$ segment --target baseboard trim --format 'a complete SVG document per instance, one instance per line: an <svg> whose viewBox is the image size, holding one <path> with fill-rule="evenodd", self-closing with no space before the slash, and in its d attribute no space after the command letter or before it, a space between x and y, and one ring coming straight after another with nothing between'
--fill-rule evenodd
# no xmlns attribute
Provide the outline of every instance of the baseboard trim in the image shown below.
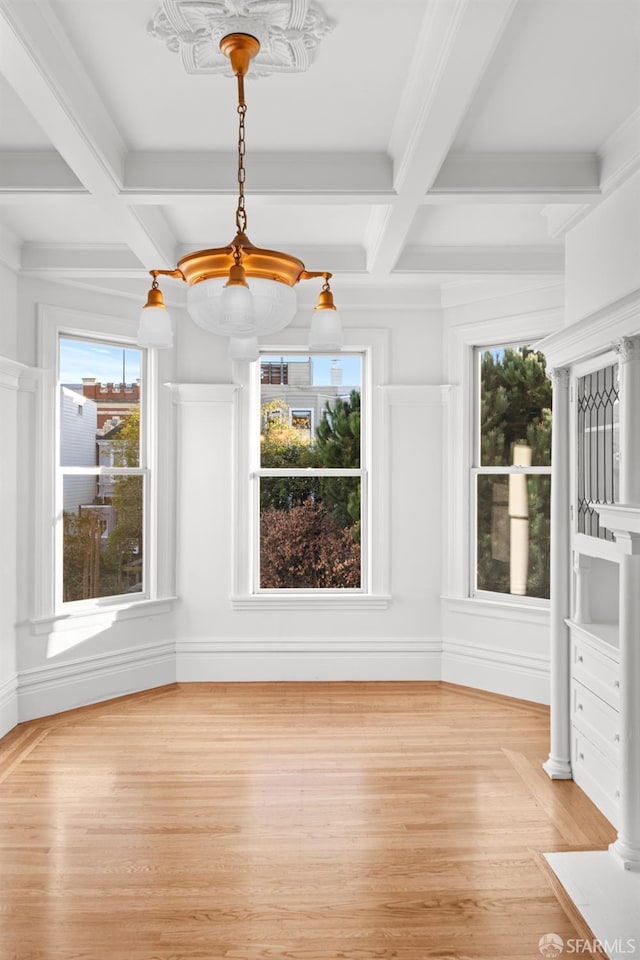
<svg viewBox="0 0 640 960"><path fill-rule="evenodd" d="M4 736L18 724L18 698L17 694L18 682L17 675L13 675L0 684L0 737Z"/></svg>
<svg viewBox="0 0 640 960"><path fill-rule="evenodd" d="M315 639L309 641L255 638L242 640L221 640L209 638L190 638L176 641L176 678L178 682L201 681L241 682L276 681L311 682L316 681L441 680L441 639L427 638L404 640Z"/></svg>
<svg viewBox="0 0 640 960"><path fill-rule="evenodd" d="M550 688L549 658L491 647L481 646L465 640L445 640L443 644L442 665L442 679L447 682L473 687L495 693L543 704L549 704Z"/></svg>
<svg viewBox="0 0 640 960"><path fill-rule="evenodd" d="M23 671L18 674L17 693L18 721L25 721L175 682L175 644L172 639L155 643L61 662Z"/></svg>

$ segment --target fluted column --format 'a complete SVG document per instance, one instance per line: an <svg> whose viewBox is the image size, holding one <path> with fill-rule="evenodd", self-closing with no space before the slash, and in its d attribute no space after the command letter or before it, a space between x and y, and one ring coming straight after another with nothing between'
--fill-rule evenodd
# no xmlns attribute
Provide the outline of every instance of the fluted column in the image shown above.
<svg viewBox="0 0 640 960"><path fill-rule="evenodd" d="M569 634L566 620L570 614L570 545L569 426L569 391L570 373L568 368L559 368L549 371L553 386L552 471L551 491L550 622L550 699L551 711L550 754L543 767L551 779L570 779L572 775L570 756L570 652Z"/></svg>

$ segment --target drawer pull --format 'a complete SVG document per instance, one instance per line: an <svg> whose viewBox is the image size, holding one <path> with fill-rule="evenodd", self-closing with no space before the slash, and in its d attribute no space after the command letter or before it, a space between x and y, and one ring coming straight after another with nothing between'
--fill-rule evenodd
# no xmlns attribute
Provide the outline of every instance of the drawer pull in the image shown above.
<svg viewBox="0 0 640 960"><path fill-rule="evenodd" d="M578 755L578 759L579 761L583 761L584 759L584 755L581 751Z"/></svg>
<svg viewBox="0 0 640 960"><path fill-rule="evenodd" d="M620 734L617 734L617 732L614 736L614 742L620 742Z"/></svg>
<svg viewBox="0 0 640 960"><path fill-rule="evenodd" d="M577 708L580 711L584 710L583 709L583 705L582 703L578 703Z"/></svg>
<svg viewBox="0 0 640 960"><path fill-rule="evenodd" d="M620 682L619 680L615 680L614 683L614 687L617 689L621 688L620 687Z"/></svg>
<svg viewBox="0 0 640 960"><path fill-rule="evenodd" d="M583 655L579 654L577 657L577 661L578 663L582 663L584 658L583 659Z"/></svg>
<svg viewBox="0 0 640 960"><path fill-rule="evenodd" d="M620 798L620 790L616 790L615 792L615 796L616 798Z"/></svg>

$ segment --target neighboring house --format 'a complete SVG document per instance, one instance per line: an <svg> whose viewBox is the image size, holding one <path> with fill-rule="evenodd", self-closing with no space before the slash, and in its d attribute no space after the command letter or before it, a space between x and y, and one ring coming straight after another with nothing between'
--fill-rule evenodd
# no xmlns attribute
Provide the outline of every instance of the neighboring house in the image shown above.
<svg viewBox="0 0 640 960"><path fill-rule="evenodd" d="M133 409L140 404L140 380L130 383L102 383L94 377L82 378L82 394L96 403L98 412L97 421L97 433L102 435L127 418Z"/></svg>
<svg viewBox="0 0 640 960"><path fill-rule="evenodd" d="M338 397L348 399L352 389L360 390L359 386L342 385L342 371L339 360L333 361L330 377L331 384L313 385L313 358L289 359L279 361L262 361L260 370L261 398L263 404L275 400L281 400L288 406L289 424L314 436L317 425L320 421L327 402L331 403Z"/></svg>
<svg viewBox="0 0 640 960"><path fill-rule="evenodd" d="M61 466L96 466L96 438L98 414L98 408L96 402L65 386L61 386ZM93 503L96 496L96 478L92 476L65 477L63 493L63 508L65 512L80 513L80 505Z"/></svg>

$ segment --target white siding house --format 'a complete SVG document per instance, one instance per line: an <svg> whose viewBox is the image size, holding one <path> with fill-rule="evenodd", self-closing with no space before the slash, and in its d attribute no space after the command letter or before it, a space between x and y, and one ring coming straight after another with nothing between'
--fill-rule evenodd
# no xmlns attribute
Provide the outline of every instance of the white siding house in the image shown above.
<svg viewBox="0 0 640 960"><path fill-rule="evenodd" d="M61 435L61 466L96 466L96 457L97 403L66 387L62 386L60 399ZM96 495L96 478L91 476L65 477L63 499L63 508L65 512L78 513L80 505L93 503Z"/></svg>

